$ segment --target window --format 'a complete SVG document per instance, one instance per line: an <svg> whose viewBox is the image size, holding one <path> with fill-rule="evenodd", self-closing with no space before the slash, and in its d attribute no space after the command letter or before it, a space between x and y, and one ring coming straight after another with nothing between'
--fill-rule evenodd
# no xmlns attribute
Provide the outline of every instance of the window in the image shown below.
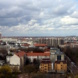
<svg viewBox="0 0 78 78"><path fill-rule="evenodd" d="M62 66L61 69L62 71Z"/></svg>
<svg viewBox="0 0 78 78"><path fill-rule="evenodd" d="M61 58L61 55L58 55L57 57L57 61L58 59L60 62Z"/></svg>

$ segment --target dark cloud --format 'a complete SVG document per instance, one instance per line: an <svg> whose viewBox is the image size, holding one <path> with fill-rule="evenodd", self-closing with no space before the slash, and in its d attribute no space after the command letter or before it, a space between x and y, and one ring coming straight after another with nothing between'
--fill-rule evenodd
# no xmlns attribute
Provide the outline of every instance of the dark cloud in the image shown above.
<svg viewBox="0 0 78 78"><path fill-rule="evenodd" d="M20 23L24 23L26 20L26 23L32 19L37 19L38 20L39 18L39 21L43 19L43 20L48 19L52 17L58 16L57 17L62 15L66 15L68 10L70 9L73 3L72 4L72 0L68 5L67 0L65 1L59 1L61 0L57 1L59 0L52 1L54 0L47 1L49 0L42 0L38 1L34 0L21 0L23 1L19 0L12 0L14 1L6 0L2 0L4 1L0 1L0 8L1 6L0 11L0 21L1 19L0 24L2 26L12 26L16 25ZM42 10L44 13L44 17L41 18L39 15L41 12Z"/></svg>

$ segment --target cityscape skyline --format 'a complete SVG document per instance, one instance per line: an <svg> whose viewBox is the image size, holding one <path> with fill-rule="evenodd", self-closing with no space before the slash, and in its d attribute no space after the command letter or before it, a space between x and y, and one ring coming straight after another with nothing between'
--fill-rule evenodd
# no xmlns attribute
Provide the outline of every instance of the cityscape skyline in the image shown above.
<svg viewBox="0 0 78 78"><path fill-rule="evenodd" d="M73 36L78 36L78 7L78 1L76 0L69 0L69 3L68 0L39 0L40 1L36 0L12 0L14 1L8 0L1 0L0 3L0 32L1 32L3 36L71 36L75 35Z"/></svg>

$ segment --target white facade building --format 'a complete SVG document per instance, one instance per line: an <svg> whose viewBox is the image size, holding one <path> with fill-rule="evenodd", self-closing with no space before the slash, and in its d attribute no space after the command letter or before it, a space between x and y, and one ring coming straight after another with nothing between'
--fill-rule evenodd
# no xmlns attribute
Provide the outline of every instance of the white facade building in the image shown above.
<svg viewBox="0 0 78 78"><path fill-rule="evenodd" d="M7 59L7 62L11 65L19 65L20 67L20 58L15 54L12 56L7 56L6 61Z"/></svg>

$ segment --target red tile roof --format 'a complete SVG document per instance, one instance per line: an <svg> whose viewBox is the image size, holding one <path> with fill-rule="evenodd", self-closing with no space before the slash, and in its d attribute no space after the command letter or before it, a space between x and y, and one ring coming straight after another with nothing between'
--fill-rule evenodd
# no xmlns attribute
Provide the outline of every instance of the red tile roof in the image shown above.
<svg viewBox="0 0 78 78"><path fill-rule="evenodd" d="M34 44L34 46L39 47L44 47L48 45L46 44Z"/></svg>
<svg viewBox="0 0 78 78"><path fill-rule="evenodd" d="M50 53L49 52L43 53L39 53L35 52L37 53L26 53L27 56L50 56Z"/></svg>
<svg viewBox="0 0 78 78"><path fill-rule="evenodd" d="M14 54L18 55L16 56L22 57L22 56L26 55L26 53L22 51Z"/></svg>
<svg viewBox="0 0 78 78"><path fill-rule="evenodd" d="M23 43L25 44L21 44L24 46L29 46L31 44Z"/></svg>

